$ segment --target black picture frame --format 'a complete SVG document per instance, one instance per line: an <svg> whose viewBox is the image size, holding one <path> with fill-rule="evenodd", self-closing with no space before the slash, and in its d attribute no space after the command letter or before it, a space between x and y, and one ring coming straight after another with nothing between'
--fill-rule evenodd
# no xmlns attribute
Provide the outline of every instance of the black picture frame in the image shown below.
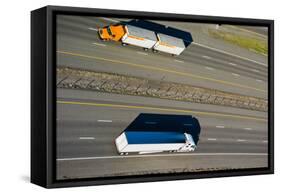
<svg viewBox="0 0 281 194"><path fill-rule="evenodd" d="M95 185L115 184L140 182L161 181L191 179L218 177L241 176L249 175L270 174L274 174L274 74L274 20L268 20L224 17L222 17L176 14L132 11L70 7L51 6L47 6L31 12L31 182L38 185L49 188ZM163 20L180 21L203 23L235 24L244 25L267 26L269 30L268 37L268 46L269 50L268 59L268 69L269 77L268 82L269 96L268 109L268 136L269 140L268 147L268 168L241 169L237 170L225 170L207 172L185 173L153 175L147 175L116 177L102 178L90 178L70 180L56 180L55 176L56 172L56 88L56 37L56 14L73 15L115 17L128 17Z"/></svg>

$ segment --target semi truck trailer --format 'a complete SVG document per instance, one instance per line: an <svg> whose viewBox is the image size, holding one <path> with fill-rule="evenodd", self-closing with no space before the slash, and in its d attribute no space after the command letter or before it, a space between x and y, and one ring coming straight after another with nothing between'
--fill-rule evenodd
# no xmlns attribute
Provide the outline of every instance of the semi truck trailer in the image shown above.
<svg viewBox="0 0 281 194"><path fill-rule="evenodd" d="M107 41L111 40L116 41L121 41L123 45L127 45L127 44L136 46L141 47L145 49L150 49L154 46L157 41L157 38L154 32L152 31L129 25L123 25L119 24L121 25L112 25L99 29L98 32L101 39Z"/></svg>
<svg viewBox="0 0 281 194"><path fill-rule="evenodd" d="M158 41L157 42L154 46L153 49L159 51L172 54L173 55L180 55L185 49L185 45L183 40L181 39L170 36L163 34L158 33L157 36Z"/></svg>
<svg viewBox="0 0 281 194"><path fill-rule="evenodd" d="M115 140L117 151L121 155L127 155L133 153L138 154L142 154L162 152L191 152L195 150L197 146L199 139L200 129L201 131L200 125L197 119L189 115L171 115L153 114L141 113Z"/></svg>
<svg viewBox="0 0 281 194"><path fill-rule="evenodd" d="M180 55L184 51L185 47L184 40L171 36L160 33L157 33L153 31L131 25L116 24L114 25L110 25L99 29L98 34L101 39L105 41L118 41L122 42L122 45L132 45L136 46L141 47L146 50L151 49L154 51L159 51L167 53L174 55Z"/></svg>

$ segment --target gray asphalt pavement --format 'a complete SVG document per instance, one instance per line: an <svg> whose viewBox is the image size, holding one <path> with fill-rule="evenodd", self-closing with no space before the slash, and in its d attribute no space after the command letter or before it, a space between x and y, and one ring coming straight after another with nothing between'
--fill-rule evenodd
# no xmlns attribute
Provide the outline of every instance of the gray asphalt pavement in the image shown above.
<svg viewBox="0 0 281 194"><path fill-rule="evenodd" d="M218 111L216 112L201 111L200 106L198 110L191 103L185 103L168 100L159 100L154 106L150 98L142 97L142 99L138 99L134 96L129 96L92 92L92 95L88 95L88 91L66 90L58 89L57 118L57 156L58 172L57 177L61 179L74 178L117 175L151 172L153 173L178 171L182 168L186 171L191 171L196 169L207 170L212 168L223 169L258 167L267 166L267 124L266 120L255 120L266 118L264 113L246 110L243 114L236 114L235 109L222 112L219 106L212 106L205 108ZM200 139L197 150L190 155L189 153L171 157L171 155L166 153L160 153L148 155L133 155L129 158L118 156L114 142L115 139L139 114L144 112L163 114L191 114L200 120L201 128L201 132ZM191 111L190 113L180 112L174 110L180 110ZM132 102L141 100L142 104ZM117 108L113 105L124 106ZM252 117L247 116L252 112ZM172 162L171 164L167 166L168 162ZM156 168L155 160L158 163ZM160 108L155 110L150 108Z"/></svg>
<svg viewBox="0 0 281 194"><path fill-rule="evenodd" d="M242 59L196 45L191 45L179 57L173 57L163 54L157 54L150 52L144 52L142 49L131 46L123 47L119 43L111 42L103 42L99 40L96 30L100 26L109 25L109 21L98 19L92 21L87 20L82 22L76 18L63 18L58 20L58 27L57 50L66 52L57 54L58 65L87 69L125 74L133 76L184 83L204 87L217 89L230 92L267 98L267 66L257 64L252 61Z"/></svg>
<svg viewBox="0 0 281 194"><path fill-rule="evenodd" d="M64 179L153 173L186 172L195 171L263 167L267 167L267 113L236 108L192 103L153 98L86 91L74 89L57 89L57 179ZM130 46L124 47L118 43L110 42L103 42L97 38L97 28L102 27L114 22L114 20L99 18L64 16L59 16L57 30L57 65L99 71L115 73L157 80L163 80L209 88L267 99L267 63L259 59L240 57L219 51L197 44L190 45L181 56L175 57L159 53L146 52L139 48ZM198 118L202 127L198 149L192 153L171 154L163 153L144 155L119 156L116 151L114 140L138 114L144 112L166 114L190 114Z"/></svg>
<svg viewBox="0 0 281 194"><path fill-rule="evenodd" d="M268 35L268 28L266 27L261 27L245 26L238 26L243 29L244 29L249 32L256 33L256 34L261 36L262 37L267 37Z"/></svg>

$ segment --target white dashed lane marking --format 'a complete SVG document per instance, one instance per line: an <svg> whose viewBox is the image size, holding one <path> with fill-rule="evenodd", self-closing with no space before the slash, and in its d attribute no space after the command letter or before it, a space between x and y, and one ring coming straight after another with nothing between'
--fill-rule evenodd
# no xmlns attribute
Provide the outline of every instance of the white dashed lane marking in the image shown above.
<svg viewBox="0 0 281 194"><path fill-rule="evenodd" d="M214 68L210 67L204 67L209 70L214 70Z"/></svg>
<svg viewBox="0 0 281 194"><path fill-rule="evenodd" d="M147 53L141 52L138 51L137 53L141 55L149 55Z"/></svg>
<svg viewBox="0 0 281 194"><path fill-rule="evenodd" d="M105 47L107 45L103 44L94 42L92 44L99 46Z"/></svg>
<svg viewBox="0 0 281 194"><path fill-rule="evenodd" d="M88 28L89 30L98 31L98 29L90 27Z"/></svg>
<svg viewBox="0 0 281 194"><path fill-rule="evenodd" d="M96 138L92 137L79 137L80 140L94 140Z"/></svg>
<svg viewBox="0 0 281 194"><path fill-rule="evenodd" d="M174 61L180 63L184 63L184 61L179 60L175 59Z"/></svg>
<svg viewBox="0 0 281 194"><path fill-rule="evenodd" d="M207 138L208 141L216 141L218 139L214 138Z"/></svg>
<svg viewBox="0 0 281 194"><path fill-rule="evenodd" d="M104 122L111 123L113 121L111 120L96 120L99 122Z"/></svg>
<svg viewBox="0 0 281 194"><path fill-rule="evenodd" d="M120 21L114 19L108 18L101 18L107 21L109 21L117 23Z"/></svg>
<svg viewBox="0 0 281 194"><path fill-rule="evenodd" d="M212 57L204 55L202 57L207 59L211 59Z"/></svg>
<svg viewBox="0 0 281 194"><path fill-rule="evenodd" d="M233 73L232 74L233 76L237 77L241 76L239 74Z"/></svg>
<svg viewBox="0 0 281 194"><path fill-rule="evenodd" d="M233 66L237 66L237 64L230 62L228 63Z"/></svg>
<svg viewBox="0 0 281 194"><path fill-rule="evenodd" d="M261 72L259 70L255 69L250 69L254 72Z"/></svg>

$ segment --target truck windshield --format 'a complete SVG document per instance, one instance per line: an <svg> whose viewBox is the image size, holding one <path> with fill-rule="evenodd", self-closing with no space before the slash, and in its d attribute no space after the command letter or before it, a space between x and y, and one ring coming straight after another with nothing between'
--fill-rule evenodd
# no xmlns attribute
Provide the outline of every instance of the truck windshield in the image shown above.
<svg viewBox="0 0 281 194"><path fill-rule="evenodd" d="M108 34L112 36L112 31L111 33L110 27L107 27Z"/></svg>

